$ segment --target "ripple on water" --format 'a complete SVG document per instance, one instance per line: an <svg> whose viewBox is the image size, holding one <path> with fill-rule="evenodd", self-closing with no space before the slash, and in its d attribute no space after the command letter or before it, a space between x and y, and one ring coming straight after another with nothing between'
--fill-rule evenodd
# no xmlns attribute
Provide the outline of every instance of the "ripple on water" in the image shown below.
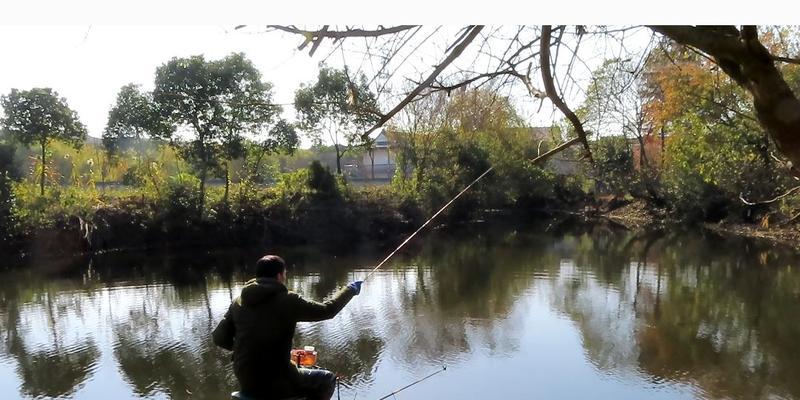
<svg viewBox="0 0 800 400"><path fill-rule="evenodd" d="M18 348L17 360L19 364L19 370L24 378L25 385L23 391L35 397L56 397L69 396L82 387L90 380L98 366L100 351L92 340L65 345L40 345L28 350Z"/></svg>

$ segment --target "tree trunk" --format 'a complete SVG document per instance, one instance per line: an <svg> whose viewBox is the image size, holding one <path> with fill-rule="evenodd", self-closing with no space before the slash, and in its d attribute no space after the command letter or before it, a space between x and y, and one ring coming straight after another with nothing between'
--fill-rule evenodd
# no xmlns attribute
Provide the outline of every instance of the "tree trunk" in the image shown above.
<svg viewBox="0 0 800 400"><path fill-rule="evenodd" d="M665 133L663 125L660 130L660 141L661 139L660 146L661 156L659 164L659 168L663 168L665 156Z"/></svg>
<svg viewBox="0 0 800 400"><path fill-rule="evenodd" d="M335 146L334 144L336 155L337 174L342 175L341 162L342 155L340 151L340 147L337 143Z"/></svg>
<svg viewBox="0 0 800 400"><path fill-rule="evenodd" d="M201 169L200 176L200 180L199 191L200 189L199 208L198 212L201 219L203 215L205 196L205 182L207 173L207 169L205 165Z"/></svg>
<svg viewBox="0 0 800 400"><path fill-rule="evenodd" d="M46 143L44 140L41 144L41 162L42 166L40 184L40 196L44 196L45 177L46 173Z"/></svg>
<svg viewBox="0 0 800 400"><path fill-rule="evenodd" d="M373 180L375 179L374 170L375 163L374 162L374 152L371 150L370 149L369 154L371 162L371 179Z"/></svg>
<svg viewBox="0 0 800 400"><path fill-rule="evenodd" d="M644 168L649 168L649 163L646 155L646 151L645 146L646 146L644 138L641 134L637 134L636 137L640 147L639 158L639 165L641 170L644 170Z"/></svg>
<svg viewBox="0 0 800 400"><path fill-rule="evenodd" d="M227 207L228 204L229 188L230 181L229 176L229 165L226 161L225 168L225 182L224 199L224 203Z"/></svg>

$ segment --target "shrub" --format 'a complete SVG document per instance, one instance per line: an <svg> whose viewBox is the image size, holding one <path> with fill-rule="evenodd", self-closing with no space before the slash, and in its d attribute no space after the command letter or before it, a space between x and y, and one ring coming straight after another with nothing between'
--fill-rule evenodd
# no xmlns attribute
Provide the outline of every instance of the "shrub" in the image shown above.
<svg viewBox="0 0 800 400"><path fill-rule="evenodd" d="M664 177L664 185L672 213L685 219L715 221L725 218L746 219L753 217L748 207L738 199L740 194L746 198L759 200L771 197L783 190L787 178L775 173L777 167L769 154L769 143L761 132L730 131L720 126L711 129L698 125L694 118L687 118L681 130L672 135L667 141Z"/></svg>
<svg viewBox="0 0 800 400"><path fill-rule="evenodd" d="M161 200L162 207L161 208L163 221L167 230L172 229L187 225L194 225L199 221L201 214L201 195L199 189L199 179L193 175L186 173L180 173L168 179L167 189L163 200Z"/></svg>

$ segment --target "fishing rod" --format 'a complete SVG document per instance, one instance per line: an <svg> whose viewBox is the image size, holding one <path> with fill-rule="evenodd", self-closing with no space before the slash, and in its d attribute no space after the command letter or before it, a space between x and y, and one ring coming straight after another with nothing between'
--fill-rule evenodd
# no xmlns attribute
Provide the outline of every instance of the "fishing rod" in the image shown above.
<svg viewBox="0 0 800 400"><path fill-rule="evenodd" d="M382 261L367 274L363 281L365 281L384 265L387 261L410 241L414 237L434 219L447 208L457 199L479 181L493 170L495 166L490 166L489 168L470 183L450 200L445 204L434 214L427 220L415 231L409 236L395 249L385 257ZM530 160L531 163L536 163L545 160L551 156L576 143L582 140L580 137L576 137L535 158Z"/></svg>
<svg viewBox="0 0 800 400"><path fill-rule="evenodd" d="M441 369L434 372L409 384L386 395L377 400L384 400L395 395L400 392L425 380L433 376L445 371L447 367L445 365Z"/></svg>

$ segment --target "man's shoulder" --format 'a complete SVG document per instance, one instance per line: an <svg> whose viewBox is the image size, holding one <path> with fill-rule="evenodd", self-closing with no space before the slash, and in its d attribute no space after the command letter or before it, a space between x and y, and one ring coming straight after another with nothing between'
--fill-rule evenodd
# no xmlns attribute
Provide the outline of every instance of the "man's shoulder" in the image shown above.
<svg viewBox="0 0 800 400"><path fill-rule="evenodd" d="M291 301L303 300L303 298L299 293L291 291L287 291L283 296L287 299Z"/></svg>

